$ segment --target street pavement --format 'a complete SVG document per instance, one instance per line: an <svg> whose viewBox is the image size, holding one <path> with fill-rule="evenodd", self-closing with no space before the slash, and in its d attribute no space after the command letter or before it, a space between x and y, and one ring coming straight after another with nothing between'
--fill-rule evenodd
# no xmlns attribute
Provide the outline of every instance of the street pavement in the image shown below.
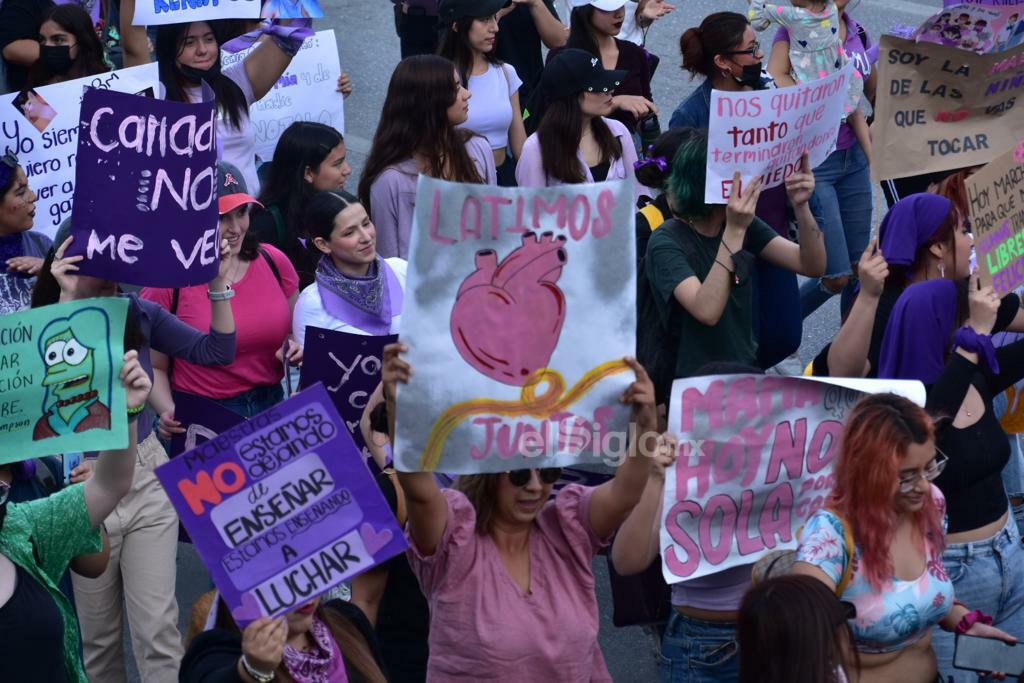
<svg viewBox="0 0 1024 683"><path fill-rule="evenodd" d="M350 162L355 170L346 187L354 192L369 149L392 70L399 60L399 45L394 30L392 6L388 0L320 0L328 16L316 22L317 30L334 28L339 46L342 68L350 73L356 91L345 101L345 134ZM697 84L680 67L678 39L688 27L697 25L708 13L729 9L745 13L746 5L743 1L679 0L676 10L652 27L647 38L647 48L661 57L661 64L653 82L654 101L661 111L662 126L666 125L672 110ZM605 558L600 557L593 563L601 615L600 642L609 668L616 682L627 683L653 681L658 679L655 642L639 627L616 629L611 622L611 602ZM874 39L895 25L917 25L940 8L942 3L904 0L851 0L852 13ZM177 597L181 608L181 625L184 633L189 608L196 597L211 587L208 576L192 547L183 544L179 546ZM839 325L838 300L834 298L805 321L803 340L799 353L801 364L808 362L835 333ZM875 226L879 222L884 204L879 197L876 202ZM772 36L763 33L761 43L768 49ZM129 654L132 681L139 681Z"/></svg>

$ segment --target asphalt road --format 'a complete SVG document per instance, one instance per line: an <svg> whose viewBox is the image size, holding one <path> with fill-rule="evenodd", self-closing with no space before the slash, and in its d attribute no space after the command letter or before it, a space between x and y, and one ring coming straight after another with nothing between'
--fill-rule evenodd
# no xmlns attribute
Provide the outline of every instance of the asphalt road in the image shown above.
<svg viewBox="0 0 1024 683"><path fill-rule="evenodd" d="M388 0L320 0L329 16L316 22L318 30L333 28L336 33L343 68L351 74L356 90L345 103L345 137L354 173L348 184L354 190L366 158L392 70L399 60L398 40L394 32L391 4ZM686 28L696 25L709 13L726 9L744 12L747 5L743 1L678 0L676 11L657 23L648 34L648 48L663 59L653 82L655 101L666 121L671 111L695 86L679 67L678 39ZM601 645L610 670L616 681L623 683L656 680L655 643L640 627L616 629L611 624L611 603L605 559L599 556L594 565L601 616ZM917 25L940 8L942 3L904 0L852 0L852 12L874 38L895 25ZM183 632L189 608L196 597L211 586L206 572L191 546L180 545L177 596L182 609L181 620ZM838 329L838 302L834 299L805 321L803 341L799 353L802 363L808 362ZM133 662L129 661L132 681L139 681ZM767 46L771 37L765 36L761 42ZM881 209L885 204L879 200L875 205ZM881 217L876 210L875 226Z"/></svg>

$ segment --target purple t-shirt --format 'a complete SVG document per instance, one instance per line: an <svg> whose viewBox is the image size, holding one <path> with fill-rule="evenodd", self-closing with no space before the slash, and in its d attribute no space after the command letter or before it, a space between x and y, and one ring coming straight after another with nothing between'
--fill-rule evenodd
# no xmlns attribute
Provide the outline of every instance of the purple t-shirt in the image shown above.
<svg viewBox="0 0 1024 683"><path fill-rule="evenodd" d="M860 25L849 15L844 12L841 16L847 26L847 34L843 47L846 54L854 63L855 67L862 74L865 84L871 74L872 66L867 53L868 46L861 40L860 31ZM836 147L837 151L852 148L857 141L855 132L844 122L840 127ZM789 41L790 37L787 29L783 27L776 32L772 44L782 41ZM866 29L863 35L867 36Z"/></svg>

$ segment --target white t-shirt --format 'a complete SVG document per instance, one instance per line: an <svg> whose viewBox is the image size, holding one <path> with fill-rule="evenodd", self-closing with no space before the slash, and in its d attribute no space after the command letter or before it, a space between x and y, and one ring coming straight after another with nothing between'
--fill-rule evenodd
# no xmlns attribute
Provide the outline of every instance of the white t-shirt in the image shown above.
<svg viewBox="0 0 1024 683"><path fill-rule="evenodd" d="M315 281L300 292L293 313L293 333L299 344L304 346L304 338L306 327L310 325L325 329L361 335L369 335L370 333L347 323L329 314L324 308L317 283ZM395 257L384 259L394 273L403 291L405 290L407 263L404 259ZM389 333L394 334L398 332L401 315L397 314L392 319Z"/></svg>
<svg viewBox="0 0 1024 683"><path fill-rule="evenodd" d="M508 145L508 133L513 117L513 112L510 98L515 94L522 83L514 67L507 64L498 65L488 64L488 71L478 76L469 76L469 89L472 94L467 121L460 125L486 138L492 150L505 149Z"/></svg>

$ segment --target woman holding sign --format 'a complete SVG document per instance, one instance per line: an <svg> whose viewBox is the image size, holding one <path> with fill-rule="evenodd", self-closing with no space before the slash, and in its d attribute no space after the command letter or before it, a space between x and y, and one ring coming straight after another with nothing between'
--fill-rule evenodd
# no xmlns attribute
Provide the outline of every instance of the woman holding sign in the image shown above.
<svg viewBox="0 0 1024 683"><path fill-rule="evenodd" d="M991 286L981 287L979 279L972 277L968 299L968 315L962 326L957 327L960 297L956 283L942 278L914 284L905 290L893 309L882 346L879 378L918 379L928 387L927 409L944 420L936 435L936 447L949 458L944 471L935 481L948 503L948 528L941 566L954 583L958 595L990 616L989 621L1018 639L1024 637L1024 551L1001 475L1011 454L1007 438L995 414L993 398L1024 377L1024 340L995 349L990 335L999 328L1004 306ZM976 680L973 674L953 670L953 634L936 633L934 643L940 671L958 681ZM1002 300L1018 303L1016 294Z"/></svg>
<svg viewBox="0 0 1024 683"><path fill-rule="evenodd" d="M98 552L102 547L100 527L131 488L137 457L137 417L144 407L151 387L149 376L139 361L138 351L125 352L120 377L127 395L129 448L100 452L93 476L81 484L71 485L48 497L27 503L8 503L9 485L0 483L0 638L6 655L0 658L0 681L60 681L89 682L80 659L81 640L74 610L57 585L73 557L81 554Z"/></svg>
<svg viewBox="0 0 1024 683"><path fill-rule="evenodd" d="M94 680L116 680L124 677L123 610L135 637L133 651L145 680L173 680L183 652L177 627L178 608L175 597L178 517L153 471L169 457L152 429L153 415L148 411L138 431L138 462L131 489L105 523L111 542L111 558L104 573L96 579L73 576L76 602L80 608L86 670ZM208 335L200 332L152 302L130 295L126 337L139 347L140 360L145 371L154 377L155 387L147 402L156 414L173 414L173 404L161 366L165 355L206 366L228 364L234 359L236 338L233 312L227 299L207 303L212 322ZM71 242L69 218L57 233L60 246L48 258L33 294L33 307L65 301L118 295L117 283L75 273L83 256L63 257ZM214 295L227 291L226 263L222 261L220 273L208 285Z"/></svg>
<svg viewBox="0 0 1024 683"><path fill-rule="evenodd" d="M445 180L495 185L497 180L493 154L486 139L460 127L468 118L470 94L451 60L431 55L421 55L404 59L393 72L371 149L358 188L359 199L369 212L377 228L377 251L384 257L407 258L415 204L417 178L420 173Z"/></svg>
<svg viewBox="0 0 1024 683"><path fill-rule="evenodd" d="M166 99L185 102L198 102L202 100L202 83L206 82L214 92L220 119L217 131L218 143L223 149L223 159L241 169L247 187L256 192L260 188L255 165L255 137L249 115L250 107L269 93L291 62L305 38L312 34L307 25L312 20L302 20L306 25L285 26L274 21L267 30L270 39L264 39L244 58L221 72L221 39L217 23L199 22L158 26L155 49L161 81L166 89Z"/></svg>
<svg viewBox="0 0 1024 683"><path fill-rule="evenodd" d="M110 71L110 67L104 62L104 52L88 12L76 3L54 5L47 10L39 27L40 58L28 71L28 87L37 87L90 76Z"/></svg>
<svg viewBox="0 0 1024 683"><path fill-rule="evenodd" d="M935 655L932 650L934 625L945 631L1014 642L1016 638L990 625L993 621L978 609L972 611L955 597L961 597L974 607L982 606L972 593L964 591L960 579L965 567L950 575L940 562L946 542L945 526L946 498L932 482L939 479L949 461L937 444L931 416L915 403L893 394L877 394L863 398L848 416L834 473L836 481L824 508L817 510L802 529L793 572L814 577L856 608L856 617L849 621L858 652L847 652L845 666L860 683L903 681L907 683L933 683L936 679ZM977 674L963 671L964 680L978 681ZM979 547L975 561L982 561L986 551ZM1017 538L1018 561L1022 551Z"/></svg>
<svg viewBox="0 0 1024 683"><path fill-rule="evenodd" d="M807 205L815 184L806 153L801 160L802 170L786 178L786 189L796 215L799 232L799 246L782 237L754 215L760 191L760 178L744 183L738 172L734 176L732 194L727 206L705 204L705 171L707 163L707 136L702 130L678 147L668 184L669 202L673 217L651 236L647 250L646 274L664 325L678 328L682 342L676 351L675 377L688 377L708 361L728 361L754 365L757 359L757 343L753 335L752 270L755 261L762 259L787 270L812 277L824 271L825 251L821 233Z"/></svg>
<svg viewBox="0 0 1024 683"><path fill-rule="evenodd" d="M398 472L408 511L409 560L431 607L428 680L476 680L482 671L496 679L550 681L611 681L597 641L598 611L591 561L640 500L651 466L650 458L639 456L640 448L649 449L657 437L653 385L636 359L625 359L637 376L620 400L631 405L642 447L635 440L613 479L597 487L569 485L548 501L562 468L552 467L491 474L460 475L454 489L440 490L433 472ZM393 434L397 382L409 382L413 368L398 355L405 347L395 343L385 348L382 380Z"/></svg>
<svg viewBox="0 0 1024 683"><path fill-rule="evenodd" d="M0 315L17 312L30 306L32 290L44 259L52 244L48 237L37 231L33 231L36 195L29 186L27 177L13 154L8 153L0 157L0 266Z"/></svg>
<svg viewBox="0 0 1024 683"><path fill-rule="evenodd" d="M399 258L382 259L376 252L376 230L362 204L352 195L342 190L319 193L313 197L306 214L306 236L321 255L316 269L315 282L302 291L295 306L293 317L293 336L303 346L307 325L355 334L385 335L398 333L405 285L407 262Z"/></svg>

